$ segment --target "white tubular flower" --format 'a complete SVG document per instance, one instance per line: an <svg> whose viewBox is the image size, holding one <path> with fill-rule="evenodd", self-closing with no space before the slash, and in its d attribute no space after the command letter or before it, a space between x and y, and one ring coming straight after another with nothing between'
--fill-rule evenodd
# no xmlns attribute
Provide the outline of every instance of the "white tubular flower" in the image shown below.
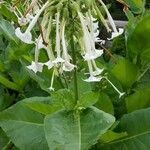
<svg viewBox="0 0 150 150"><path fill-rule="evenodd" d="M16 27L15 33L18 38L25 43L29 44L33 44L34 42L32 40L32 36L31 32L28 32L22 33L20 27L18 27L17 29Z"/></svg>
<svg viewBox="0 0 150 150"><path fill-rule="evenodd" d="M102 77L95 77L93 73L93 70L91 61L87 61L88 63L89 70L90 76L89 78L84 80L84 81L89 82L97 82L101 81Z"/></svg>
<svg viewBox="0 0 150 150"><path fill-rule="evenodd" d="M121 35L122 33L123 35L124 29L121 28L120 27L118 32L112 32L112 34L111 38L106 38L109 40L111 40Z"/></svg>
<svg viewBox="0 0 150 150"><path fill-rule="evenodd" d="M57 55L56 59L52 62L56 64L64 62L64 59L61 58L60 42L60 27L59 29L60 24L59 20L60 16L60 12L57 12L56 17L56 47L55 48Z"/></svg>
<svg viewBox="0 0 150 150"><path fill-rule="evenodd" d="M40 72L42 72L44 64L45 63L42 63L38 62L39 52L40 48L44 48L41 46L44 46L40 43L41 41L41 37L40 35L36 41L35 54L35 61L32 61L32 64L26 67L29 69L35 72L35 73Z"/></svg>
<svg viewBox="0 0 150 150"><path fill-rule="evenodd" d="M88 60L92 60L97 58L101 56L103 53L103 51L101 50L96 50L95 47L95 43L94 32L93 32L90 34L86 25L83 15L79 12L78 13L81 23L84 35L84 39L83 37L85 48L85 53L83 57L84 59L88 61Z"/></svg>
<svg viewBox="0 0 150 150"><path fill-rule="evenodd" d="M49 1L45 3L33 19L30 23L28 27L24 33L22 33L19 27L15 30L15 33L18 38L25 43L30 44L34 43L32 40L32 36L31 31L32 29L35 25L39 17L46 7L48 6L49 2Z"/></svg>
<svg viewBox="0 0 150 150"><path fill-rule="evenodd" d="M122 34L124 30L123 29L119 29L119 32L117 29L113 19L111 15L106 6L102 0L97 0L100 2L104 9L107 15L108 19L109 22L113 30L112 35L112 37L107 39L110 40L111 40L116 37Z"/></svg>
<svg viewBox="0 0 150 150"><path fill-rule="evenodd" d="M28 22L29 22L27 18L23 16L23 15L17 7L13 8L10 10L13 11L13 12L16 16L18 20L18 22L20 26L24 26L28 24Z"/></svg>
<svg viewBox="0 0 150 150"><path fill-rule="evenodd" d="M38 72L42 72L43 69L43 65L45 64L41 63L32 61L31 65L30 65L26 67L36 73Z"/></svg>
<svg viewBox="0 0 150 150"><path fill-rule="evenodd" d="M89 60L93 60L101 56L102 56L103 52L103 50L95 50L85 53L84 57L83 55L84 60L88 61Z"/></svg>
<svg viewBox="0 0 150 150"><path fill-rule="evenodd" d="M43 43L43 40L41 34L38 38L37 40L36 38L37 47L39 50L42 49L46 49L46 47Z"/></svg>
<svg viewBox="0 0 150 150"><path fill-rule="evenodd" d="M65 38L65 32L64 34L65 30L65 22L63 22L62 31L62 46L63 50L64 62L62 68L63 70L68 72L73 70L76 66L75 65L70 63L70 56L67 51L67 48Z"/></svg>
<svg viewBox="0 0 150 150"><path fill-rule="evenodd" d="M116 91L119 95L119 99L120 98L125 95L125 92L120 92L114 84L106 77L104 77L112 86Z"/></svg>
<svg viewBox="0 0 150 150"><path fill-rule="evenodd" d="M39 52L41 48L42 49L45 49L48 55L49 59L50 60L43 64L45 65L49 68L47 69L51 69L54 65L50 59L51 59L50 56L52 54L49 54L49 50L48 47L47 47L43 44L43 40L41 36L41 34L36 41L37 41L37 48Z"/></svg>
<svg viewBox="0 0 150 150"><path fill-rule="evenodd" d="M55 90L53 86L54 82L55 73L55 69L52 74L51 83L50 87L48 88L50 91L54 91Z"/></svg>
<svg viewBox="0 0 150 150"><path fill-rule="evenodd" d="M94 76L97 76L101 74L104 70L105 69L101 69L97 67L95 60L92 60L92 63L95 70L93 73Z"/></svg>
<svg viewBox="0 0 150 150"><path fill-rule="evenodd" d="M104 9L106 13L111 26L114 32L118 32L116 26L110 13L107 8L107 7L102 0L97 0L100 2Z"/></svg>

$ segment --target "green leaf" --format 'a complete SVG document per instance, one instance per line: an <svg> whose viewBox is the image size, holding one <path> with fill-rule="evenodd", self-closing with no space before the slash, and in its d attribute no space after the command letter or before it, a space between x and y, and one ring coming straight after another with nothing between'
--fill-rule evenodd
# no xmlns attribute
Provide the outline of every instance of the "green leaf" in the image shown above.
<svg viewBox="0 0 150 150"><path fill-rule="evenodd" d="M73 91L71 91L67 89L62 89L60 90L59 90L56 92L52 94L52 99L56 102L54 103L58 102L56 103L62 106L67 110L73 110L76 104L76 101L72 92Z"/></svg>
<svg viewBox="0 0 150 150"><path fill-rule="evenodd" d="M136 65L132 64L129 60L125 59L120 59L117 63L112 70L112 74L118 79L124 88L128 88L132 86L133 83L137 80L138 76L138 69Z"/></svg>
<svg viewBox="0 0 150 150"><path fill-rule="evenodd" d="M87 149L95 143L101 135L107 131L110 126L114 123L115 119L114 117L94 107L92 107L85 109L82 113L76 114L72 111L70 112L63 110L56 113L55 114L46 116L45 121L45 132L47 141L50 149L53 150L57 149L61 150L65 149L66 150L83 150Z"/></svg>
<svg viewBox="0 0 150 150"><path fill-rule="evenodd" d="M146 109L142 109L131 113L123 116L120 121L117 132L118 131L121 132L127 132L128 136L124 138L122 138L118 140L112 141L106 144L102 144L101 146L97 147L102 150L138 150L149 150L150 144L150 108Z"/></svg>
<svg viewBox="0 0 150 150"><path fill-rule="evenodd" d="M85 108L86 108L93 105L97 102L99 97L99 93L89 92L85 92L87 93L82 94L81 98L79 100L77 106L76 104L77 109L78 107Z"/></svg>
<svg viewBox="0 0 150 150"><path fill-rule="evenodd" d="M103 110L105 112L109 113L113 115L114 114L114 110L113 105L109 96L102 92L101 92L99 96L99 99L95 105L98 109Z"/></svg>
<svg viewBox="0 0 150 150"><path fill-rule="evenodd" d="M3 148L9 141L8 137L6 135L2 129L0 127L0 149L2 150Z"/></svg>
<svg viewBox="0 0 150 150"><path fill-rule="evenodd" d="M112 141L117 140L119 139L127 136L127 133L125 132L120 133L114 132L110 130L109 130L105 133L104 133L100 139L100 141L104 143L108 143Z"/></svg>
<svg viewBox="0 0 150 150"><path fill-rule="evenodd" d="M3 90L0 90L1 95L0 96L0 111L4 110L5 109L10 106L13 102L13 100L16 98L12 95L10 95Z"/></svg>
<svg viewBox="0 0 150 150"><path fill-rule="evenodd" d="M150 95L149 97L150 91L150 87L147 87L143 88L139 90L138 90L133 94L129 96L125 99L128 112L130 112L140 109L145 108L150 106Z"/></svg>
<svg viewBox="0 0 150 150"><path fill-rule="evenodd" d="M150 25L149 27L150 21L150 15L149 15L145 17L137 24L137 25L135 29L132 34L128 37L127 41L127 45L128 51L131 57L134 57L138 55L142 55L142 57L140 57L144 60L145 58L145 54L150 54L149 53L150 49L150 44L149 40L150 34ZM146 53L144 54L142 53Z"/></svg>
<svg viewBox="0 0 150 150"><path fill-rule="evenodd" d="M144 50L142 54L141 55L141 60L146 61L148 63L150 63L150 48L145 50Z"/></svg>
<svg viewBox="0 0 150 150"><path fill-rule="evenodd" d="M43 123L44 116L38 113L33 111L24 105L23 101L16 104L4 111L0 113L0 125L10 139L19 149L24 150L42 150L40 149L48 150L48 146L46 141L44 132Z"/></svg>
<svg viewBox="0 0 150 150"><path fill-rule="evenodd" d="M2 32L4 36L8 39L17 43L17 39L15 35L15 31L14 27L10 24L11 23L3 19L0 19L0 32Z"/></svg>
<svg viewBox="0 0 150 150"><path fill-rule="evenodd" d="M83 80L85 78L84 73L83 71L79 73L77 73L77 79L78 87L78 91L79 97L81 97L83 93L91 91L92 87L91 89L91 85ZM71 80L71 83L69 85L69 89L74 90L74 80Z"/></svg>
<svg viewBox="0 0 150 150"><path fill-rule="evenodd" d="M134 13L139 14L143 12L145 7L145 0L123 0L129 7Z"/></svg>
<svg viewBox="0 0 150 150"><path fill-rule="evenodd" d="M6 49L6 55L9 59L9 61L11 60L15 61L13 60L19 60L21 57L21 59L24 58L28 58L25 60L30 61L32 60L32 58L30 55L29 57L29 51L30 53L33 48L33 45L30 44L30 45L27 44L22 42L14 43L11 42L11 44L10 42Z"/></svg>
<svg viewBox="0 0 150 150"><path fill-rule="evenodd" d="M62 107L63 106L59 103L55 101L50 97L35 97L33 98L28 98L28 99L24 101L25 105L29 107L31 109L38 112L43 114L45 115L53 113L61 109Z"/></svg>
<svg viewBox="0 0 150 150"><path fill-rule="evenodd" d="M11 21L17 21L17 18L14 14L14 12L13 14L11 10L10 12L10 8L8 9L4 4L0 4L0 14L1 14Z"/></svg>

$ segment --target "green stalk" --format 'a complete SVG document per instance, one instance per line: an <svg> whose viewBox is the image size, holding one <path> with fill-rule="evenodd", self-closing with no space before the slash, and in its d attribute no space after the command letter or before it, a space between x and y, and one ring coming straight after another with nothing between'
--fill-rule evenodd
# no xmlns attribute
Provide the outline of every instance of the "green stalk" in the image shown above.
<svg viewBox="0 0 150 150"><path fill-rule="evenodd" d="M75 67L74 72L74 88L75 98L78 102L79 97L78 92L78 88L77 75L77 70ZM71 40L71 44L72 54L73 64L76 65L76 54L74 44L74 39L72 34Z"/></svg>

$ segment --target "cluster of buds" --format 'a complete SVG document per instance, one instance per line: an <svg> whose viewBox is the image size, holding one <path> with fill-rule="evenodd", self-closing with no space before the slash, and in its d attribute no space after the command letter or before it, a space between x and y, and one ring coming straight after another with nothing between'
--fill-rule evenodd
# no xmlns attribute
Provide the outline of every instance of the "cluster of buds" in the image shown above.
<svg viewBox="0 0 150 150"><path fill-rule="evenodd" d="M12 10L18 19L18 22L20 26L16 28L15 33L18 38L23 42L29 44L35 44L35 58L32 64L26 67L36 73L38 72L42 72L45 65L50 69L54 69L51 82L50 90L54 90L53 85L54 80L54 76L59 73L65 72L69 72L77 68L76 64L72 64L72 59L69 53L68 48L68 38L66 34L66 30L67 24L70 19L68 19L69 13L74 14L76 20L80 25L81 30L82 28L82 34L78 34L83 36L81 37L76 37L79 35L73 35L77 42L81 47L82 50L81 54L85 62L86 60L89 70L89 77L84 81L89 82L99 82L104 77L100 76L104 69L102 68L98 68L96 63L96 59L104 54L102 49L96 49L95 43L99 43L104 44L105 42L104 40L99 38L98 35L99 35L98 22L96 18L100 18L105 27L106 27L107 31L112 33L112 37L107 40L111 40L116 37L123 33L123 29L119 29L119 32L116 27L112 17L108 10L106 5L104 4L102 0L94 0L89 2L88 0L83 1L77 0L76 1L70 0L48 0L44 3L40 0L25 0L24 5L25 9L23 13L18 5L14 5ZM41 49L45 49L48 57L48 62L39 62L39 57ZM99 3L103 8L107 16L109 23L111 26L110 28L99 9L97 5ZM40 30L39 35L34 39L32 32L34 28L39 23ZM52 47L51 36L52 30L55 30L55 43ZM21 26L27 26L26 30L23 32ZM73 10L68 8L72 6ZM76 40L81 38L81 41ZM69 12L71 11L76 11L75 12Z"/></svg>

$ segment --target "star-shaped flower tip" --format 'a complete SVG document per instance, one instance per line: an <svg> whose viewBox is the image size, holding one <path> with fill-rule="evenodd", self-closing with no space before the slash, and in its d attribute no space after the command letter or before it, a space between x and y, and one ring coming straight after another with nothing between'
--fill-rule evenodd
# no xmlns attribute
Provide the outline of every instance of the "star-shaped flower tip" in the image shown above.
<svg viewBox="0 0 150 150"><path fill-rule="evenodd" d="M89 60L93 60L99 57L103 54L103 50L93 50L95 51L88 52L83 56L84 60L88 61Z"/></svg>
<svg viewBox="0 0 150 150"><path fill-rule="evenodd" d="M120 98L125 95L125 92L123 92L119 94L119 98Z"/></svg>
<svg viewBox="0 0 150 150"><path fill-rule="evenodd" d="M47 88L51 91L55 91L56 90L52 87Z"/></svg>
<svg viewBox="0 0 150 150"><path fill-rule="evenodd" d="M122 33L123 35L124 29L121 28L120 27L118 32L112 32L112 34L111 38L108 38L108 40L111 40L121 35Z"/></svg>
<svg viewBox="0 0 150 150"><path fill-rule="evenodd" d="M37 63L33 61L32 61L31 65L30 65L26 67L36 73L38 72L42 72L43 68L43 65L45 64L41 63L37 62Z"/></svg>
<svg viewBox="0 0 150 150"><path fill-rule="evenodd" d="M25 43L30 44L34 43L32 40L32 34L29 32L22 33L20 29L20 27L18 27L17 29L16 27L15 34L19 39Z"/></svg>
<svg viewBox="0 0 150 150"><path fill-rule="evenodd" d="M94 76L97 76L101 74L104 70L105 69L96 68L96 69L93 73Z"/></svg>
<svg viewBox="0 0 150 150"><path fill-rule="evenodd" d="M47 62L43 64L45 65L49 68L47 69L50 69L55 65L51 62L53 61L48 60L50 61Z"/></svg>
<svg viewBox="0 0 150 150"><path fill-rule="evenodd" d="M65 61L67 62L64 62L62 69L67 72L69 72L73 70L76 66L75 65L70 63L71 62Z"/></svg>
<svg viewBox="0 0 150 150"><path fill-rule="evenodd" d="M65 62L65 60L58 56L53 62L55 64L61 63Z"/></svg>

